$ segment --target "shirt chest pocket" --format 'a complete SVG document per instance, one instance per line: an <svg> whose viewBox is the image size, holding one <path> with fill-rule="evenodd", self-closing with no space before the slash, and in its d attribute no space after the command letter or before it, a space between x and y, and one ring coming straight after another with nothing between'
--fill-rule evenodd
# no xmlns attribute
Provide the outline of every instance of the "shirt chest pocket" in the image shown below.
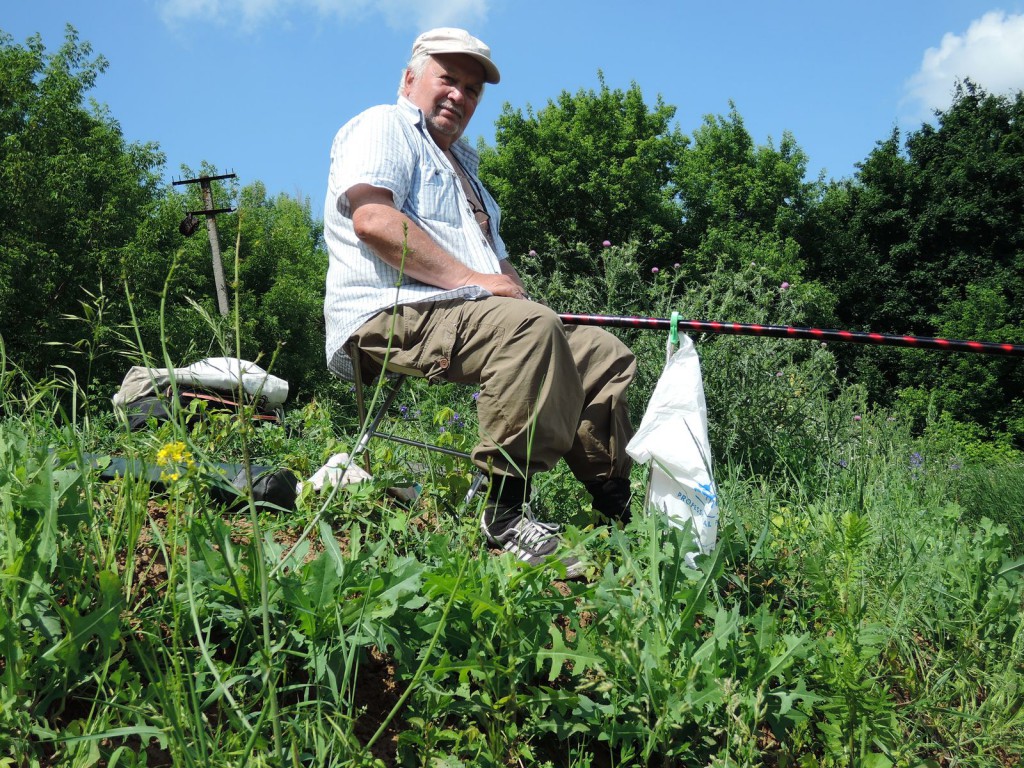
<svg viewBox="0 0 1024 768"><path fill-rule="evenodd" d="M421 165L413 196L408 202L412 214L427 222L436 222L452 226L459 226L461 222L460 208L461 196L455 175L439 168Z"/></svg>

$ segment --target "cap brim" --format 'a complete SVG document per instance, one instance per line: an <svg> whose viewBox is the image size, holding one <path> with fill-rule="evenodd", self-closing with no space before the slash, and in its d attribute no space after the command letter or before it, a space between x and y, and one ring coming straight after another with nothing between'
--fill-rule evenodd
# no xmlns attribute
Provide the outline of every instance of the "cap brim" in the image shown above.
<svg viewBox="0 0 1024 768"><path fill-rule="evenodd" d="M491 84L496 84L500 82L500 72L494 64L489 58L473 54L468 54L478 61L483 67L485 71L485 82Z"/></svg>
<svg viewBox="0 0 1024 768"><path fill-rule="evenodd" d="M441 54L459 54L469 56L481 64L485 72L485 82L489 84L496 84L500 82L500 72L491 59L480 54L468 51L462 48L458 48L453 50L446 50L434 48L429 51L430 55Z"/></svg>

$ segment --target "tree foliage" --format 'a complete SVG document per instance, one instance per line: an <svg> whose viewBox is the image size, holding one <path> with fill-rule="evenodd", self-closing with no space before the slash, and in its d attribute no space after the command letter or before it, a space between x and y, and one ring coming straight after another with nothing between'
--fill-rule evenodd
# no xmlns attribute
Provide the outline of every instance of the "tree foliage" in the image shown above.
<svg viewBox="0 0 1024 768"><path fill-rule="evenodd" d="M241 228L239 244L240 315L248 325L243 337L247 339L252 354L273 355L276 360L274 369L287 378L296 390L307 390L327 379L324 351L325 328L323 308L327 258L322 238L322 224L312 219L310 206L283 195L268 199L264 186L258 182L243 188L239 204L239 215L235 229Z"/></svg>
<svg viewBox="0 0 1024 768"><path fill-rule="evenodd" d="M779 243L794 239L804 216L820 195L820 184L806 182L807 158L790 133L784 133L777 150L772 143L756 145L735 108L731 106L728 116L707 116L693 135L693 140L675 170L675 183L682 209L684 241L690 248L699 248L715 233L742 240L751 234L770 235ZM699 263L702 269L714 264Z"/></svg>
<svg viewBox="0 0 1024 768"><path fill-rule="evenodd" d="M574 96L566 91L535 114L529 106L525 112L506 104L496 124L496 147L481 150L481 176L503 209L503 237L514 255L534 249L541 251L583 243L596 247L606 240L620 244L632 240L644 245L644 258L651 264L678 249L680 221L673 170L687 141L672 121L676 110L658 99L653 109L647 106L636 83L626 91L609 89L599 72L599 90L579 90Z"/></svg>
<svg viewBox="0 0 1024 768"><path fill-rule="evenodd" d="M777 150L771 142L757 146L734 107L727 116L707 116L696 130L676 169L676 186L683 216L682 233L686 248L681 259L687 282L694 287L706 285L711 275L725 270L738 273L753 267L758 271L758 282L778 289L800 292L804 322L817 322L831 313L832 296L814 281L805 278L801 224L820 199L821 183L805 181L807 157L790 134L784 134ZM708 318L746 322L784 322L784 318L755 317L760 298L752 295L748 303L738 302L728 311L730 315Z"/></svg>
<svg viewBox="0 0 1024 768"><path fill-rule="evenodd" d="M834 184L808 220L809 246L814 255L814 273L838 295L837 321L846 325L886 332L1017 342L1024 339L1024 192L1024 95L1009 98L988 94L969 81L959 85L950 109L936 114L936 125L926 124L906 137L904 153L898 131L878 144L861 166L855 179ZM1024 387L1024 374L1016 360L949 356L922 358L887 351L859 350L844 354L848 370L868 382L876 399L888 399L903 388L935 391L938 404L958 416L1001 427L1024 415L1019 399Z"/></svg>
<svg viewBox="0 0 1024 768"><path fill-rule="evenodd" d="M66 357L66 352L42 342L73 343L80 338L64 318L79 313L81 301L119 284L121 251L147 217L158 183L156 170L164 160L155 145L126 143L118 125L103 107L84 108L84 96L107 65L102 57L91 58L90 44L81 42L70 27L64 43L56 53L48 56L38 35L29 39L24 47L14 45L10 37L0 33L0 215L0 323L8 353L30 370L42 370Z"/></svg>
<svg viewBox="0 0 1024 768"><path fill-rule="evenodd" d="M124 262L125 276L132 290L142 345L157 363L181 365L202 357L228 355L256 361L288 381L293 394L316 387L327 379L324 351L323 290L326 273L326 255L322 240L322 224L312 218L310 205L282 195L270 199L260 181L240 187L236 183L212 182L215 205L236 210L216 216L218 243L229 294L229 316L219 316L209 238L205 226L186 239L176 232L184 210L202 210L201 194L195 184L182 193L168 189L158 203L149 237L128 250L132 257ZM214 176L212 168L204 165L199 171L187 171L187 177Z"/></svg>

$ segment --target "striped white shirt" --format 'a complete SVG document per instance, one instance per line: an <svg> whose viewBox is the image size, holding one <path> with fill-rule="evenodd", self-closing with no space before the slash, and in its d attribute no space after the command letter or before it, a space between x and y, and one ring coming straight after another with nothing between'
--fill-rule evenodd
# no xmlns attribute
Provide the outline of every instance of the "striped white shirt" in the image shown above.
<svg viewBox="0 0 1024 768"><path fill-rule="evenodd" d="M429 134L423 112L402 96L396 105L375 106L352 119L339 130L333 142L324 219L324 234L329 253L324 312L326 323L326 352L329 370L350 379L353 371L344 347L349 336L370 317L393 304L456 298L475 299L490 295L483 287L471 285L448 291L414 280L387 264L356 236L346 191L361 183L391 190L396 207L406 214L452 256L479 273L501 273L499 261L508 257L498 233L500 217L499 207L477 178L479 157L464 139L450 148L471 178L489 217L494 248L481 231L454 169Z"/></svg>

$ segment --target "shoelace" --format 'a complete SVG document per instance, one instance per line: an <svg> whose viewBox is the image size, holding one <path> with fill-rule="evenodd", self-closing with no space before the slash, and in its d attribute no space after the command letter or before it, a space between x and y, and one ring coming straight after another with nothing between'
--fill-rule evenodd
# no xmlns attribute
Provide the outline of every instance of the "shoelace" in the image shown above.
<svg viewBox="0 0 1024 768"><path fill-rule="evenodd" d="M551 534L560 532L560 525L538 521L534 515L531 505L527 502L522 505L522 518L527 521L532 525L537 527Z"/></svg>
<svg viewBox="0 0 1024 768"><path fill-rule="evenodd" d="M541 556L539 545L557 535L561 528L556 524L540 522L534 517L531 506L527 503L523 503L521 517L514 527L517 535L504 543L502 548L507 552L512 553L521 560L532 563ZM577 558L571 558L562 562L566 564L568 578L576 578L583 570Z"/></svg>
<svg viewBox="0 0 1024 768"><path fill-rule="evenodd" d="M528 504L523 504L523 517L514 526L515 536L504 544L504 549L515 552L521 557L525 555L533 556L533 552L539 552L539 547L545 542L557 535L558 526L537 521Z"/></svg>
<svg viewBox="0 0 1024 768"><path fill-rule="evenodd" d="M534 521L526 521L524 520L517 525L518 533L517 537L518 544L532 546L539 542L547 540L552 536L551 532L542 527Z"/></svg>

